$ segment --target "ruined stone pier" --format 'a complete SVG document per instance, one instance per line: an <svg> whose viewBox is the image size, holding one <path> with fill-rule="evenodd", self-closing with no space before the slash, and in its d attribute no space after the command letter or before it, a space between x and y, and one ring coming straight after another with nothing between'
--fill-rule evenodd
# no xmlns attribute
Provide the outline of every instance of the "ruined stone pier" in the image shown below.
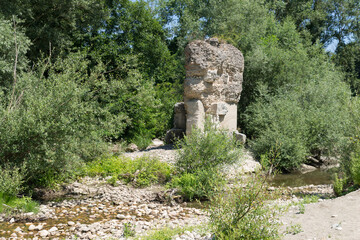
<svg viewBox="0 0 360 240"><path fill-rule="evenodd" d="M241 141L244 141L244 135L237 133L237 103L239 102L242 88L244 65L244 59L242 53L236 48L229 44L219 42L217 38L212 38L205 41L197 40L189 43L185 49L186 65L186 78L184 82L184 102L175 104L174 128L169 130L165 138L166 142L171 142L175 138L179 138L182 134L186 133L186 135L191 134L192 129L195 127L200 129L204 127L205 119L209 116L213 122L221 128L234 132Z"/></svg>

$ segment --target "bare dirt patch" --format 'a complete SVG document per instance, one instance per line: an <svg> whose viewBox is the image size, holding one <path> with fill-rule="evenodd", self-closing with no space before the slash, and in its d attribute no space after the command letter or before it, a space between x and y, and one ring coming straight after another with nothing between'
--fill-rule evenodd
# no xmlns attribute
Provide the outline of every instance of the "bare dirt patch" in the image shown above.
<svg viewBox="0 0 360 240"><path fill-rule="evenodd" d="M301 215L296 208L292 208L281 220L285 223L284 228L296 225L300 227L301 232L295 235L289 234L285 235L284 239L288 240L297 239L295 240L304 239L322 240L327 239L352 240L356 240L360 239L360 189L344 196L333 199L326 200L316 203L305 205L305 212Z"/></svg>

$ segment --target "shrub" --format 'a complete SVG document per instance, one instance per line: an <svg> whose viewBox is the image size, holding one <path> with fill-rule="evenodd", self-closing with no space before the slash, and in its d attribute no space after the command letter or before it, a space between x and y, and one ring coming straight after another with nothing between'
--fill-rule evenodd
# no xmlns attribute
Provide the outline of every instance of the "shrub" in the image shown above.
<svg viewBox="0 0 360 240"><path fill-rule="evenodd" d="M357 147L354 152L351 153L350 162L350 174L351 178L354 183L355 184L360 185L360 148L358 147ZM358 142L357 144L359 144Z"/></svg>
<svg viewBox="0 0 360 240"><path fill-rule="evenodd" d="M290 171L295 169L305 162L308 156L313 156L317 158L330 155L335 156L340 154L345 142L343 141L350 131L350 112L348 106L350 103L350 92L345 84L337 81L336 77L328 76L328 78L306 83L290 90L282 89L274 96L267 95L260 99L255 103L249 106L245 116L247 123L247 130L253 137L250 144L255 153L258 158L273 149L278 145L279 149L279 164L278 166L281 170Z"/></svg>
<svg viewBox="0 0 360 240"><path fill-rule="evenodd" d="M199 170L194 173L184 173L178 176L174 177L169 185L170 187L174 187L178 188L180 192L184 197L187 200L191 201L196 198L199 199L206 199L210 197L220 189L221 189L225 182L224 177L219 171L212 171L209 169L205 170Z"/></svg>
<svg viewBox="0 0 360 240"><path fill-rule="evenodd" d="M346 144L343 149L341 153L341 163L338 175L334 180L334 189L336 194L342 194L342 192L347 191L355 190L360 184L360 139L359 135L360 131L360 97L353 97L348 105L350 114L350 119L348 123L347 123L351 129L348 135L351 137L346 137Z"/></svg>
<svg viewBox="0 0 360 240"><path fill-rule="evenodd" d="M151 135L148 133L138 133L140 134L133 138L131 142L133 142L140 150L144 150L145 149L152 143L152 139L153 135Z"/></svg>
<svg viewBox="0 0 360 240"><path fill-rule="evenodd" d="M158 159L145 156L140 157L133 160L122 156L116 157L114 156L112 157L101 158L95 161L88 163L86 169L87 174L92 176L96 175L107 176L113 176L113 180L110 180L111 184L115 183L117 179L121 179L138 187L148 186L155 183L164 183L170 180L171 175L173 170L172 170L171 166L166 163L162 162Z"/></svg>
<svg viewBox="0 0 360 240"><path fill-rule="evenodd" d="M336 195L337 196L341 196L343 192L345 183L345 180L341 178L339 178L337 174L335 174L333 186L333 189Z"/></svg>
<svg viewBox="0 0 360 240"><path fill-rule="evenodd" d="M279 233L279 223L276 218L282 209L267 201L274 198L274 193L267 191L265 180L255 175L246 180L236 183L233 188L229 188L225 191L223 191L211 198L210 217L210 225L212 226L216 239L276 239L280 238Z"/></svg>
<svg viewBox="0 0 360 240"><path fill-rule="evenodd" d="M176 167L179 172L193 173L198 171L200 169L215 169L222 165L234 163L239 159L240 152L238 150L236 140L233 136L229 136L229 132L217 128L207 120L205 124L205 129L203 130L194 128L190 136L185 136L177 145L179 148L176 160Z"/></svg>
<svg viewBox="0 0 360 240"><path fill-rule="evenodd" d="M233 136L229 136L229 133L216 128L210 121L206 121L205 127L203 131L200 129L194 129L190 136L186 136L177 144L179 147L175 165L177 170L178 176L174 177L170 185L170 186L179 188L180 192L188 199L191 200L195 198L201 199L208 198L214 194L219 189L223 186L225 177L219 170L220 167L224 165L233 163L239 159L240 151Z"/></svg>
<svg viewBox="0 0 360 240"><path fill-rule="evenodd" d="M14 167L10 167L8 164L3 167L0 166L0 173L1 171L0 178L0 193L1 193L12 196L16 196L23 188L22 184L23 184L25 173L25 167L20 168Z"/></svg>
<svg viewBox="0 0 360 240"><path fill-rule="evenodd" d="M105 132L112 132L114 128L121 127L122 116L115 118L108 114L107 109L99 105L95 92L101 90L92 88L103 80L101 76L101 63L92 73L88 74L88 63L84 55L76 53L69 56L65 59L60 59L53 63L40 64L31 71L18 76L16 84L14 83L14 95L6 94L4 101L0 101L0 166L9 163L19 166L25 164L27 169L26 176L27 183L36 185L51 186L56 179L64 179L70 176L74 170L85 161L101 155L106 149L104 138Z"/></svg>

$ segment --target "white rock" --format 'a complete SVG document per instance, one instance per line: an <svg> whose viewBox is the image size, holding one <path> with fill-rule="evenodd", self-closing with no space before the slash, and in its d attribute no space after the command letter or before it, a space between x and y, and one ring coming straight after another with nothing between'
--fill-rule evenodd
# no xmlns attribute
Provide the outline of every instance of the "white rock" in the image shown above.
<svg viewBox="0 0 360 240"><path fill-rule="evenodd" d="M53 227L48 231L51 233L58 231L58 228L57 227Z"/></svg>
<svg viewBox="0 0 360 240"><path fill-rule="evenodd" d="M70 221L66 224L69 226L72 226L76 224L72 221Z"/></svg>
<svg viewBox="0 0 360 240"><path fill-rule="evenodd" d="M118 219L122 220L128 218L126 216L122 214L119 214L115 217Z"/></svg>
<svg viewBox="0 0 360 240"><path fill-rule="evenodd" d="M35 225L31 224L28 229L29 231L33 231L33 230L37 229Z"/></svg>
<svg viewBox="0 0 360 240"><path fill-rule="evenodd" d="M17 232L21 232L23 230L19 227L18 227L13 231Z"/></svg>
<svg viewBox="0 0 360 240"><path fill-rule="evenodd" d="M90 230L91 229L85 226L81 227L79 230L82 232L89 232Z"/></svg>
<svg viewBox="0 0 360 240"><path fill-rule="evenodd" d="M39 232L39 235L42 237L46 237L50 234L49 233L47 230L43 230Z"/></svg>

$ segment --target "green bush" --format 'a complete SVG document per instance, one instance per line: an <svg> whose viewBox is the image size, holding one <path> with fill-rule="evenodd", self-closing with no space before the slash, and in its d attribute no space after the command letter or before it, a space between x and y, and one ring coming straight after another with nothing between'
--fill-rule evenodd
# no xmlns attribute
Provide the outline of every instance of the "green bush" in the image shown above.
<svg viewBox="0 0 360 240"><path fill-rule="evenodd" d="M138 150L143 150L147 148L152 142L152 137L155 136L148 133L142 133L144 132L140 133L131 140L132 144L133 143L140 149Z"/></svg>
<svg viewBox="0 0 360 240"><path fill-rule="evenodd" d="M355 157L354 157L350 160L352 160L351 164L351 168L350 170L352 179L354 183L355 184L360 185L360 160L359 156Z"/></svg>
<svg viewBox="0 0 360 240"><path fill-rule="evenodd" d="M25 167L20 168L14 167L10 167L8 164L3 167L0 166L0 173L1 171L0 180L0 193L7 194L5 195L15 196L20 193L23 189L22 185L24 180L25 172Z"/></svg>
<svg viewBox="0 0 360 240"><path fill-rule="evenodd" d="M215 169L223 165L236 162L239 158L240 153L237 145L236 140L233 136L229 136L229 132L218 129L207 120L205 124L204 130L198 129L193 130L190 136L186 136L177 144L179 148L175 166L180 173L186 172L187 173L194 173L201 169Z"/></svg>
<svg viewBox="0 0 360 240"><path fill-rule="evenodd" d="M174 177L169 185L170 187L174 187L178 188L180 192L184 197L187 200L191 201L196 198L199 199L207 199L215 193L222 188L225 182L224 180L224 176L221 175L219 171L213 171L210 169L203 170L199 169L194 173L184 173L178 176Z"/></svg>
<svg viewBox="0 0 360 240"><path fill-rule="evenodd" d="M133 223L128 222L130 223L124 223L123 234L123 235L125 238L129 238L135 236L135 229L133 225L131 224Z"/></svg>
<svg viewBox="0 0 360 240"><path fill-rule="evenodd" d="M225 175L218 169L222 166L233 163L239 159L240 155L240 151L234 137L229 135L229 133L216 128L210 121L206 121L204 130L198 129L194 129L191 135L183 137L185 138L178 143L179 148L175 164L178 175L174 177L170 185L172 187L177 187L180 191L187 199L191 200L195 198L200 199L208 198L211 196L224 185Z"/></svg>
<svg viewBox="0 0 360 240"><path fill-rule="evenodd" d="M117 157L113 156L114 157L101 158L95 161L88 163L86 169L86 173L91 176L100 175L104 177L107 176L113 176L114 180L110 180L113 185L116 181L116 179L121 179L138 187L148 186L155 183L164 183L170 180L171 175L173 171L172 167L166 163L159 160L155 158L151 158L147 156L140 157L133 160L122 156Z"/></svg>
<svg viewBox="0 0 360 240"><path fill-rule="evenodd" d="M14 94L6 94L5 98L0 103L0 166L10 163L16 166L26 165L26 182L29 184L50 186L56 179L69 177L77 167L82 165L82 161L97 157L107 150L104 141L104 132L110 132L117 127L121 127L121 114L118 119L110 116L105 108L100 107L95 94L91 86L96 82L102 81L101 74L101 63L92 73L88 75L88 63L84 55L74 54L65 59L60 59L54 63L45 63L35 67L33 71L19 75L14 86Z"/></svg>
<svg viewBox="0 0 360 240"><path fill-rule="evenodd" d="M317 158L330 155L335 156L340 154L345 143L345 138L351 130L349 105L350 103L350 92L346 85L337 81L336 77L330 78L306 83L291 90L280 89L277 95L273 96L267 95L260 99L255 103L250 105L246 113L247 129L253 137L250 144L255 153L258 158L273 149L278 145L279 158L279 162L278 166L281 170L290 171L297 168L306 161L308 156L313 156Z"/></svg>
<svg viewBox="0 0 360 240"><path fill-rule="evenodd" d="M357 189L360 184L360 139L359 135L360 131L360 97L353 97L348 105L349 110L350 114L350 119L347 124L351 129L351 130L346 138L346 143L341 154L340 168L338 173L334 180L334 188L336 195L341 194L344 192L351 191Z"/></svg>
<svg viewBox="0 0 360 240"><path fill-rule="evenodd" d="M352 152L350 154L350 162L348 166L349 169L348 170L349 175L354 184L360 185L360 140L358 136L357 136L353 138L352 137L352 142L353 148Z"/></svg>
<svg viewBox="0 0 360 240"><path fill-rule="evenodd" d="M344 187L346 182L343 178L339 178L337 174L335 174L333 186L334 194L335 192L336 196L341 196L343 193Z"/></svg>
<svg viewBox="0 0 360 240"><path fill-rule="evenodd" d="M281 208L273 204L270 204L268 200L274 199L274 193L268 191L266 184L265 179L261 178L256 175L252 175L249 179L236 183L233 188L229 188L223 191L211 198L210 217L210 224L214 232L216 239L227 239L231 240L240 239L279 239L279 222L277 218L281 212Z"/></svg>

